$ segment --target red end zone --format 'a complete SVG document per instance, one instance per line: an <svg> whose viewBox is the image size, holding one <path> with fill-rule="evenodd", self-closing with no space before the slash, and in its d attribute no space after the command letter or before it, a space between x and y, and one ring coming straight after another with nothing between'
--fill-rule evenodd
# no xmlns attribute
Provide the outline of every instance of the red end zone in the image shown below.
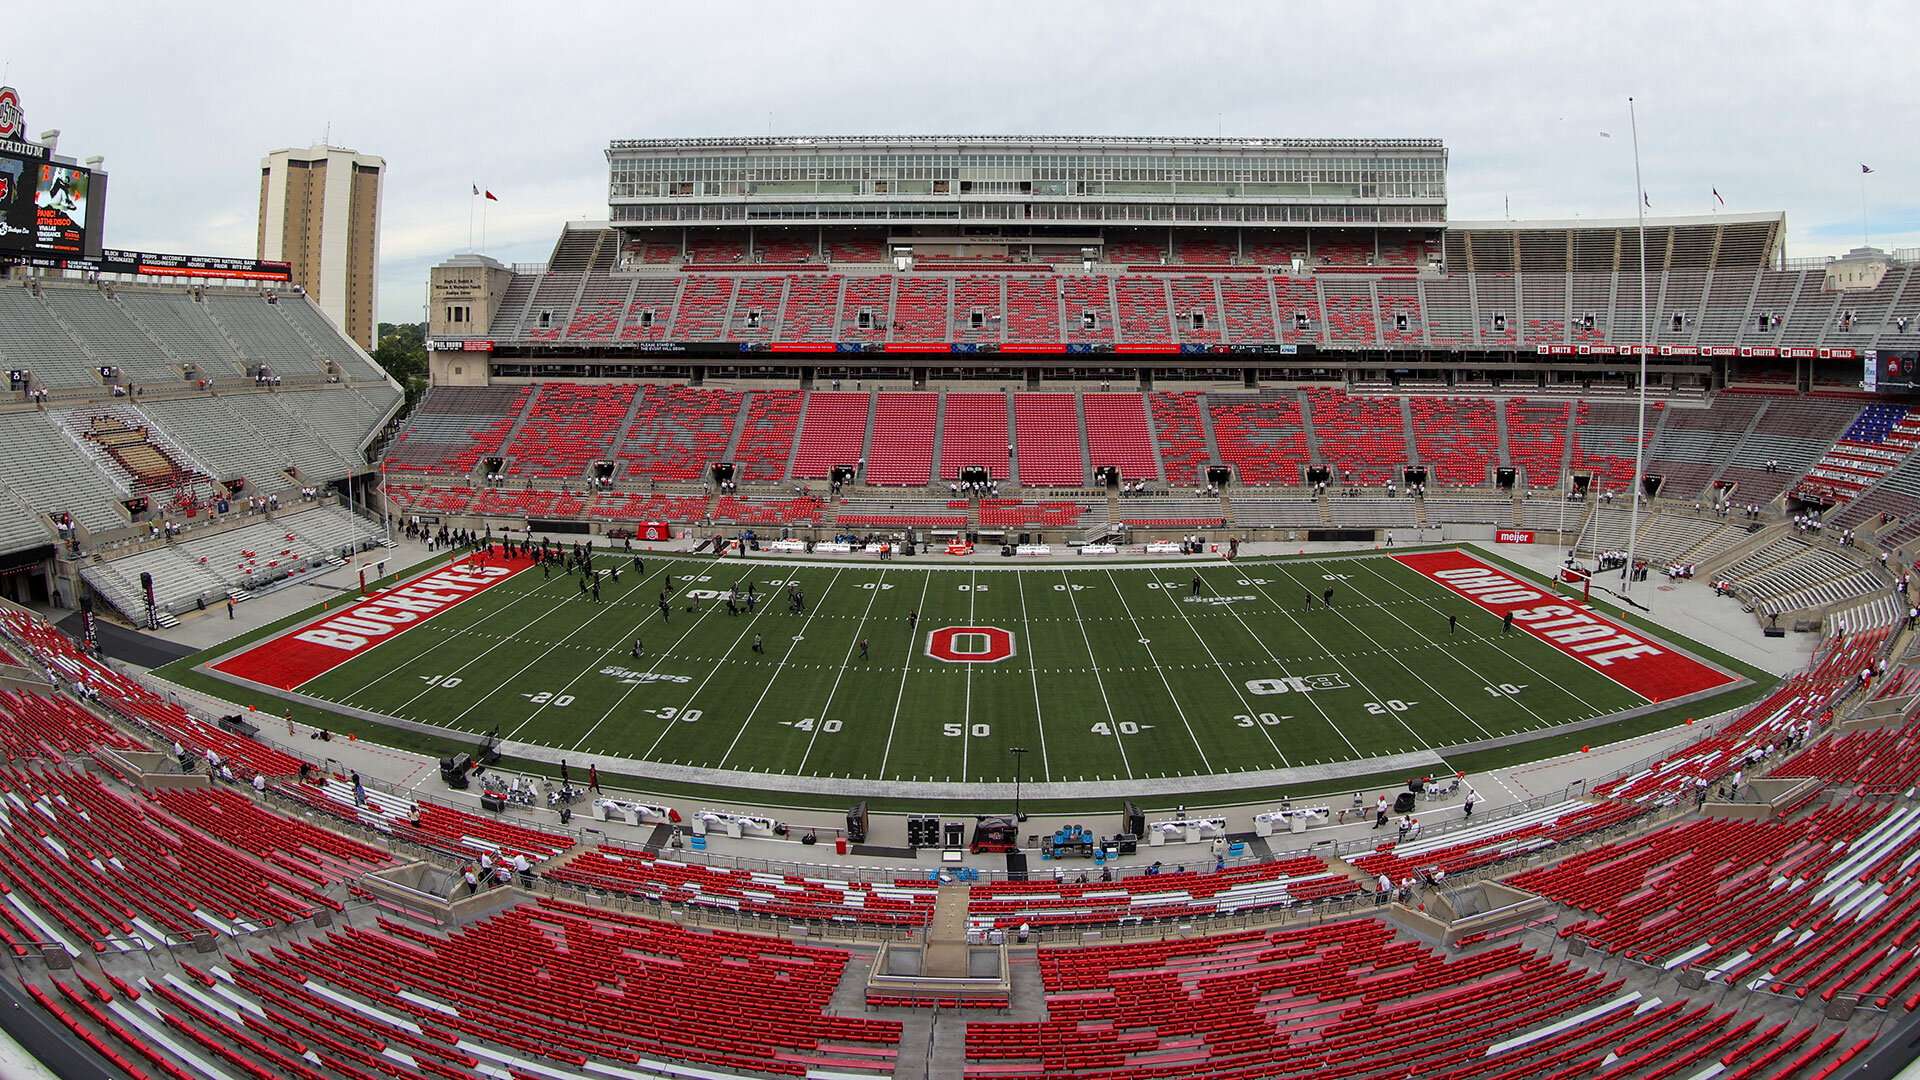
<svg viewBox="0 0 1920 1080"><path fill-rule="evenodd" d="M260 684L291 690L466 599L534 565L530 558L496 559L471 564L459 563L420 575L414 579L354 601L329 614L213 665L214 669Z"/></svg>
<svg viewBox="0 0 1920 1080"><path fill-rule="evenodd" d="M1733 677L1673 651L1582 607L1577 602L1540 588L1459 551L1396 555L1392 557L1497 616L1512 614L1514 625L1655 703L1733 683Z"/></svg>

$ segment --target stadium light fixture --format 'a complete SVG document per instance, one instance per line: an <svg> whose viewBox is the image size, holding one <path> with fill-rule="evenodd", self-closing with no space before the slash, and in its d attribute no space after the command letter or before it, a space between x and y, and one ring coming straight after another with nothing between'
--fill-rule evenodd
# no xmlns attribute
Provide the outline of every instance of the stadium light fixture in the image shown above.
<svg viewBox="0 0 1920 1080"><path fill-rule="evenodd" d="M1648 203L1643 184L1637 134L1637 115L1634 100L1630 95L1628 100L1632 135L1636 188L1636 211L1638 219L1640 330L1638 377L1639 381L1636 453L1632 487L1630 491L1630 529L1621 592L1623 596L1631 591L1636 559L1637 534L1641 491L1644 484L1644 466L1647 388L1647 367L1648 341L1645 213Z"/></svg>
<svg viewBox="0 0 1920 1080"><path fill-rule="evenodd" d="M1015 817L1017 822L1024 822L1028 819L1021 809L1021 783L1023 768L1023 757L1028 751L1027 747L1009 747L1009 752L1015 756L1016 762L1016 796Z"/></svg>

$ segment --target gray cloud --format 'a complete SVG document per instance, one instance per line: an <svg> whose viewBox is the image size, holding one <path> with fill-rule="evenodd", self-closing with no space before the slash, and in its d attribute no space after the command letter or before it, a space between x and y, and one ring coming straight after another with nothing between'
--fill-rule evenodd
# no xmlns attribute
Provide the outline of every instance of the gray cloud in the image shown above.
<svg viewBox="0 0 1920 1080"><path fill-rule="evenodd" d="M1637 97L1645 182L1655 214L1708 213L1716 185L1733 211L1786 210L1791 256L1835 254L1858 241L1861 161L1866 161L1876 245L1920 246L1920 215L1909 192L1920 154L1895 129L1920 112L1920 89L1902 77L1907 6L1890 4L1695 3L1572 5L1338 3L979 3L959 10L883 3L549 4L106 5L78 31L63 8L32 4L12 14L13 41L76 41L8 58L33 131L61 127L63 152L105 155L114 180L107 239L114 246L227 255L253 254L258 157L273 148L331 139L389 161L380 314L389 321L419 318L427 266L467 246L468 183L492 188L487 247L506 262L543 260L564 219L605 216L603 148L610 138L754 134L777 133L1048 133L1442 137L1451 149L1451 212L1456 218L1541 217L1630 217L1634 201L1626 97Z"/></svg>

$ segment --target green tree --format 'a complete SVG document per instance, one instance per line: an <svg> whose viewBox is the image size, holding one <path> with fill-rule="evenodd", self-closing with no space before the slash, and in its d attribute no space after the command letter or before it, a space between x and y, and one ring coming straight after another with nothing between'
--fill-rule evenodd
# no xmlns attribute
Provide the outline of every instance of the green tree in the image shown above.
<svg viewBox="0 0 1920 1080"><path fill-rule="evenodd" d="M410 410L413 404L425 390L428 370L425 342L425 326L420 323L395 324L381 322L378 326L378 342L370 357L384 370L403 385L406 395L405 409Z"/></svg>

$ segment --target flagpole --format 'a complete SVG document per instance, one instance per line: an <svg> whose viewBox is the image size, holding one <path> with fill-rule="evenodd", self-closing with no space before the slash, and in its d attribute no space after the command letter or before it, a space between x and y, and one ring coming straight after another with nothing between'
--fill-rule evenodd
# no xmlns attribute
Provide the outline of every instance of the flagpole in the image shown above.
<svg viewBox="0 0 1920 1080"><path fill-rule="evenodd" d="M1860 178L1862 202L1863 232L1863 247L1870 246L1868 219L1867 188L1866 177L1869 171L1863 163L1861 170Z"/></svg>
<svg viewBox="0 0 1920 1080"><path fill-rule="evenodd" d="M473 228L474 216L474 205L477 199L470 195L469 208L469 234L468 253L473 253L473 240L474 232Z"/></svg>
<svg viewBox="0 0 1920 1080"><path fill-rule="evenodd" d="M1647 202L1642 179L1637 137L1637 114L1633 98L1629 96L1629 104L1635 167L1636 193L1642 196L1637 201L1640 276L1639 289L1640 311L1640 327L1638 421L1633 487L1630 491L1630 531L1621 592L1623 596L1631 591L1635 563L1640 497L1643 480L1645 440L1648 342L1646 257L1644 220Z"/></svg>

